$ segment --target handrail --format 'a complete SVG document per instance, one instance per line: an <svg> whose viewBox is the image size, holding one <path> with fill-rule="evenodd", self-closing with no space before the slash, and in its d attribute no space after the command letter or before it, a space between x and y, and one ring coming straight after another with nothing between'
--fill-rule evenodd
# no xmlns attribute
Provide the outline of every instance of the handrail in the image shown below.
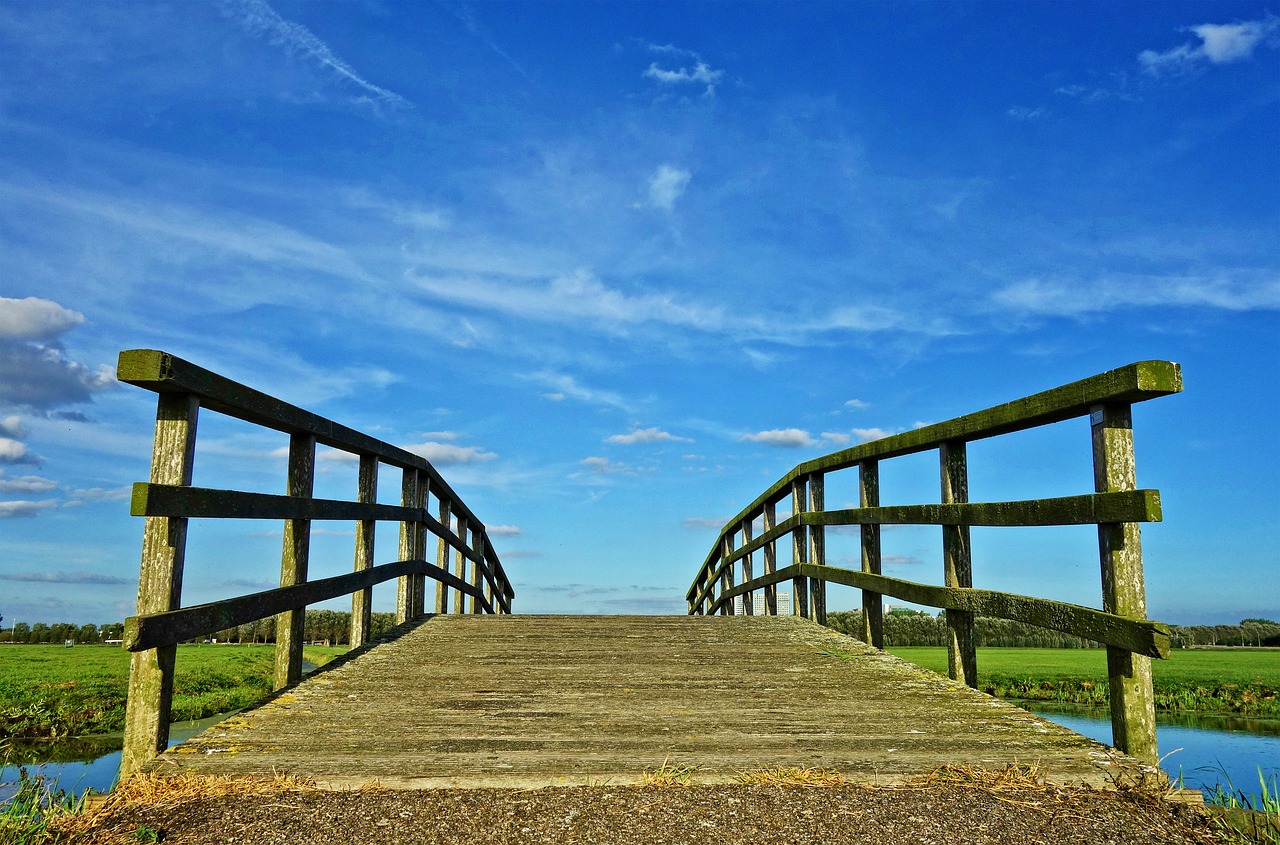
<svg viewBox="0 0 1280 845"><path fill-rule="evenodd" d="M883 648L883 594L947 610L950 676L976 687L975 614L1015 620L1074 634L1108 646L1114 745L1151 763L1157 760L1149 658L1169 656L1168 626L1147 620L1138 524L1162 519L1159 491L1137 489L1133 457L1131 404L1182 391L1181 368L1170 361L1143 361L974 413L838 451L797 465L724 525L687 592L690 614L734 614L734 600L741 597L743 613L754 614L754 593L763 589L765 614L777 614L777 585L790 580L793 590L792 612L825 623L827 581L860 588L863 594L863 639ZM971 526L1098 525L1103 581L1103 610L972 587L969 530ZM968 502L966 443L1084 416L1091 417L1095 493L1057 498L1001 502ZM880 529L881 525L940 525L943 529L944 587L885 577L881 573ZM940 452L941 502L883 507L879 500L879 461L935 449ZM826 565L824 530L827 525L861 525L861 572ZM823 505L827 474L857 467L859 507L827 511ZM777 544L790 534L792 565L778 569ZM763 551L765 575L753 575L754 555ZM790 497L792 514L779 522L777 508Z"/></svg>
<svg viewBox="0 0 1280 845"><path fill-rule="evenodd" d="M157 350L127 350L119 353L118 380L159 393L150 482L134 484L131 513L146 518L139 585L138 615L126 619L124 645L133 652L121 774L133 772L166 748L176 643L274 615L277 619L275 689L296 683L301 675L303 615L306 605L352 594L351 644L354 648L370 641L372 586L398 578L397 622L425 615L425 578L437 581L435 613L447 613L452 589L455 612L510 613L514 590L481 522L426 459ZM279 588L190 607L180 607L187 521L192 518L283 519L285 528ZM191 487L198 414L204 408L290 435L287 495ZM357 522L354 572L334 577L308 580L310 525L315 519ZM319 499L312 496L317 443L352 454L359 459L359 487L355 501ZM399 560L374 566L374 527L379 520L400 523ZM402 469L402 502L398 505L377 503L377 474L381 463ZM435 562L426 561L428 531L438 539ZM427 508L430 495L438 502L438 519Z"/></svg>

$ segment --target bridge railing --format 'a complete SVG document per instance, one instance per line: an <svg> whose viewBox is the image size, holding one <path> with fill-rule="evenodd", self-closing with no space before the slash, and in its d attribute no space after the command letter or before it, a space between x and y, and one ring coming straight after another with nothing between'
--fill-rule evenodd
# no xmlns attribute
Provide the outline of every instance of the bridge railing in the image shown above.
<svg viewBox="0 0 1280 845"><path fill-rule="evenodd" d="M1139 524L1161 520L1159 491L1137 489L1133 445L1131 404L1182 391L1181 368L1170 362L1144 361L981 411L840 451L797 465L725 525L687 593L689 614L732 614L738 596L744 613L753 614L755 593L761 590L765 614L777 614L777 584L791 582L792 612L825 624L827 581L862 589L863 640L883 648L883 596L946 609L950 676L977 686L975 614L1015 620L1083 637L1107 646L1113 740L1118 749L1152 763L1156 761L1155 722L1149 658L1169 656L1168 626L1147 619ZM1102 610L973 587L970 526L1036 526L1097 524L1102 575ZM966 443L1084 416L1090 416L1095 489L1092 494L1022 501L969 502ZM881 525L940 525L942 532L944 586L927 585L882 575ZM940 453L941 499L935 504L881 505L879 493L879 463L884 460L932 450ZM860 525L860 571L826 565L825 526ZM826 511L824 496L827 474L856 467L859 508ZM778 544L790 537L791 564L778 569ZM791 515L779 522L778 506L789 499ZM754 573L755 556L763 557L763 574Z"/></svg>
<svg viewBox="0 0 1280 845"><path fill-rule="evenodd" d="M275 690L296 683L301 676L305 606L345 595L352 595L351 645L356 648L370 639L372 586L397 578L397 622L420 618L426 610L426 578L436 581L435 613L458 612L510 613L514 592L483 525L428 461L412 453L299 408L158 350L127 350L119 355L118 380L157 392L158 403L150 482L134 484L131 513L145 518L137 615L126 620L124 644L132 656L122 766L123 775L136 770L167 747L176 644L271 616L276 616ZM279 588L191 607L180 606L188 520L192 518L282 519L284 531ZM286 496L192 487L198 417L201 408L289 434ZM357 523L352 573L308 581L312 520L343 520ZM359 460L358 487L353 501L321 499L312 496L317 444L352 454ZM381 520L400 523L398 561L374 565L375 525ZM384 464L401 470L401 504L377 503L379 467ZM433 560L428 562L427 532L437 537ZM437 506L435 515L427 507L432 498Z"/></svg>

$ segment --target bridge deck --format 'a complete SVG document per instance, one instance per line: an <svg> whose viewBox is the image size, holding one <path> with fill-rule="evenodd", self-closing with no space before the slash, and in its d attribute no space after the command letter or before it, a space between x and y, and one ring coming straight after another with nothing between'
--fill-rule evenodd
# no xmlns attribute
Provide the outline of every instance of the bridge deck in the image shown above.
<svg viewBox="0 0 1280 845"><path fill-rule="evenodd" d="M1031 714L927 672L807 621L789 617L710 617L452 616L431 617L397 638L321 672L252 710L227 720L162 755L157 766L216 774L289 773L313 777L323 786L349 789L375 780L385 787L528 787L566 784L629 783L665 764L698 766L695 781L728 782L735 772L777 766L821 767L869 782L891 782L950 763L993 769L1015 762L1040 765L1054 782L1105 784L1138 772L1138 762Z"/></svg>

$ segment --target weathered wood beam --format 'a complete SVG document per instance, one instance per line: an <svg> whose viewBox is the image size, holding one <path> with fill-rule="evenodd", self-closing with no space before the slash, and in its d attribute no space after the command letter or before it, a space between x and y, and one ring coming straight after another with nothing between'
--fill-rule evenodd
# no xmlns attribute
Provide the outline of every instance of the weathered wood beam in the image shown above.
<svg viewBox="0 0 1280 845"><path fill-rule="evenodd" d="M1155 621L1130 619L1100 610L1050 600L992 591L926 585L889 577L829 566L821 567L803 564L787 567L770 576L761 576L748 583L738 585L732 593L718 598L716 603L732 600L733 594L763 588L769 580L778 583L797 577L820 577L828 581L892 596L909 602L946 609L964 610L983 616L1014 620L1073 635L1149 657L1167 658L1170 650L1169 626Z"/></svg>
<svg viewBox="0 0 1280 845"><path fill-rule="evenodd" d="M798 465L772 485L726 524L732 526L770 501L779 501L787 496L795 479L818 471L829 472L852 467L866 460L880 460L934 449L949 441L968 442L1088 415L1094 406L1108 402L1136 403L1180 392L1183 386L1181 370L1177 363L1154 360L1135 363L1056 388L946 421L855 446ZM719 548L722 536L716 538L713 549Z"/></svg>
<svg viewBox="0 0 1280 845"><path fill-rule="evenodd" d="M276 618L276 638L273 689L279 690L297 683L301 675L305 607L284 610ZM309 564L310 520L303 518L285 519L280 576L280 587L287 587L306 582ZM298 433L290 435L287 490L289 497L311 498L314 485L316 442L314 435Z"/></svg>
<svg viewBox="0 0 1280 845"><path fill-rule="evenodd" d="M287 587L170 611L129 617L125 622L124 647L131 652L142 652L212 634L222 630L337 597L409 574L421 573L463 592L470 592L473 587L460 581L450 573L422 560L406 560L383 564L367 569Z"/></svg>
<svg viewBox="0 0 1280 845"><path fill-rule="evenodd" d="M461 513L473 522L480 522L429 462L417 455L248 387L160 350L135 349L122 351L118 358L117 376L120 381L160 393L183 393L198 396L202 407L259 425L290 434L311 434L319 444L360 455L373 454L383 462L403 469L412 468L428 473L434 489L451 499L455 513Z"/></svg>
<svg viewBox="0 0 1280 845"><path fill-rule="evenodd" d="M365 588L352 593L352 612L350 626L350 645L353 650L363 645L370 639L372 627L372 588ZM354 572L368 570L374 565L376 521L368 518L357 521L354 557ZM376 503L379 461L373 456L367 455L360 458L358 474L358 501L364 504Z"/></svg>
<svg viewBox="0 0 1280 845"><path fill-rule="evenodd" d="M948 656L949 676L954 680L960 680L972 687L977 687L976 639L973 612L948 608L946 615L948 634ZM944 582L947 587L971 588L973 584L970 530L968 524L944 524L942 528L943 540ZM968 503L967 451L964 441L949 441L940 447L941 498L944 506Z"/></svg>

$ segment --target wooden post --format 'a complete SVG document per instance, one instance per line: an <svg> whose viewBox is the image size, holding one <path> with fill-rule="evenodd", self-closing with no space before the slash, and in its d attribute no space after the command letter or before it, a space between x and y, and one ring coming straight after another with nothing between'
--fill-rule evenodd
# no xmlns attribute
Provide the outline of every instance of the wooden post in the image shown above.
<svg viewBox="0 0 1280 845"><path fill-rule="evenodd" d="M426 605L425 596L427 576L421 571L411 576L412 593L411 618L416 619L424 615ZM420 520L414 523L414 539L415 559L426 560L426 523ZM419 472L415 502L413 507L425 511L428 503L429 489L429 475Z"/></svg>
<svg viewBox="0 0 1280 845"><path fill-rule="evenodd" d="M467 565L468 561L465 555L461 550L455 549L454 560L455 576L462 581L466 582ZM460 515L456 518L456 534L463 546L467 546L467 521L464 516ZM455 590L454 612L460 614L465 613L465 604L466 594L459 590Z"/></svg>
<svg viewBox="0 0 1280 845"><path fill-rule="evenodd" d="M973 613L969 611L947 610L949 676L956 680L962 680L970 687L977 688L976 643ZM972 571L970 529L968 525L943 525L944 582L947 587L972 588ZM962 441L950 441L940 447L941 500L943 504L968 502L966 444Z"/></svg>
<svg viewBox="0 0 1280 845"><path fill-rule="evenodd" d="M472 561L471 572L471 584L477 592L470 599L470 612L475 615L484 612L480 596L485 572L484 559L484 531L482 526L479 530L472 530L471 550L480 555L480 561Z"/></svg>
<svg viewBox="0 0 1280 845"><path fill-rule="evenodd" d="M803 577L795 577L793 581L793 591L792 614L808 618L809 614L807 579ZM797 525L792 533L793 564L807 563L808 544L806 526ZM806 484L804 478L798 478L793 481L791 493L792 516L797 516L805 511L806 495Z"/></svg>
<svg viewBox="0 0 1280 845"><path fill-rule="evenodd" d="M863 621L862 626L863 641L879 649L884 649L883 630L883 595L863 589L862 594ZM881 528L879 524L861 525L861 568L863 572L882 575ZM863 508L879 507L879 490L878 462L873 460L859 462L859 506Z"/></svg>
<svg viewBox="0 0 1280 845"><path fill-rule="evenodd" d="M777 569L777 547L776 540L771 540L764 546L764 575L773 575ZM776 501L766 501L764 505L762 527L763 532L767 533L776 528ZM777 588L776 583L765 587L765 611L766 615L776 616L778 612L777 605Z"/></svg>
<svg viewBox="0 0 1280 845"><path fill-rule="evenodd" d="M371 638L372 588L366 588L352 593L352 610L350 628L350 645L353 649L362 646ZM376 520L368 519L357 522L354 567L355 571L367 570L373 566ZM376 504L379 461L374 455L361 455L359 465L358 488L358 502Z"/></svg>
<svg viewBox="0 0 1280 845"><path fill-rule="evenodd" d="M451 548L442 536L437 543L436 566L447 572L450 567L450 552ZM448 612L449 587L444 583L437 581L436 586L436 596L435 613L444 614ZM439 521L447 532L451 524L451 504L449 499L441 497L439 505Z"/></svg>
<svg viewBox="0 0 1280 845"><path fill-rule="evenodd" d="M811 578L809 582L810 618L821 625L826 625L826 582L820 578ZM808 532L809 560L814 566L826 566L825 549L825 526L809 526ZM824 494L824 477L822 473L812 473L808 479L808 510L812 512L820 512L825 509Z"/></svg>
<svg viewBox="0 0 1280 845"><path fill-rule="evenodd" d="M723 567L721 571L721 595L727 594L734 586L734 565L724 566L724 562L734 551L732 531L723 538L721 563ZM721 606L721 615L734 615L733 601L731 600Z"/></svg>
<svg viewBox="0 0 1280 845"><path fill-rule="evenodd" d="M743 582L749 582L753 577L753 566L752 553L742 559ZM754 593L749 591L743 595L743 604L744 616L754 616ZM750 544L753 534L752 519L748 518L742 523L743 546Z"/></svg>
<svg viewBox="0 0 1280 845"><path fill-rule="evenodd" d="M400 576L397 582L397 600L396 623L401 624L414 618L414 590L415 584L413 575ZM401 560L412 560L421 558L421 551L416 548L417 532L416 523L412 521L401 521L400 526L399 555ZM412 508L417 506L418 498L419 475L417 469L404 469L402 476L402 491L401 502L403 507Z"/></svg>
<svg viewBox="0 0 1280 845"><path fill-rule="evenodd" d="M276 615L276 630L275 667L272 689L278 690L297 683L301 679L302 653L304 638L305 606ZM309 557L310 519L290 519L285 521L280 580L280 586L285 587L306 582ZM316 440L311 434L293 434L290 438L287 495L309 498L313 495Z"/></svg>
<svg viewBox="0 0 1280 845"><path fill-rule="evenodd" d="M121 770L122 779L135 772L167 747L172 696L176 645L132 654ZM187 527L187 518L147 517L144 527L137 606L137 615L170 611L180 607L181 589ZM197 397L176 393L160 393L158 400L150 479L151 483L191 486L199 403Z"/></svg>
<svg viewBox="0 0 1280 845"><path fill-rule="evenodd" d="M1158 755L1150 658L1108 645L1107 655L1113 735L1113 743L1117 749L1153 765L1158 764ZM1111 523L1098 525L1104 611L1132 619L1146 619L1145 591L1139 525L1135 523ZM1136 490L1136 474L1130 405L1125 404L1105 404L1091 409L1091 422L1096 492Z"/></svg>

